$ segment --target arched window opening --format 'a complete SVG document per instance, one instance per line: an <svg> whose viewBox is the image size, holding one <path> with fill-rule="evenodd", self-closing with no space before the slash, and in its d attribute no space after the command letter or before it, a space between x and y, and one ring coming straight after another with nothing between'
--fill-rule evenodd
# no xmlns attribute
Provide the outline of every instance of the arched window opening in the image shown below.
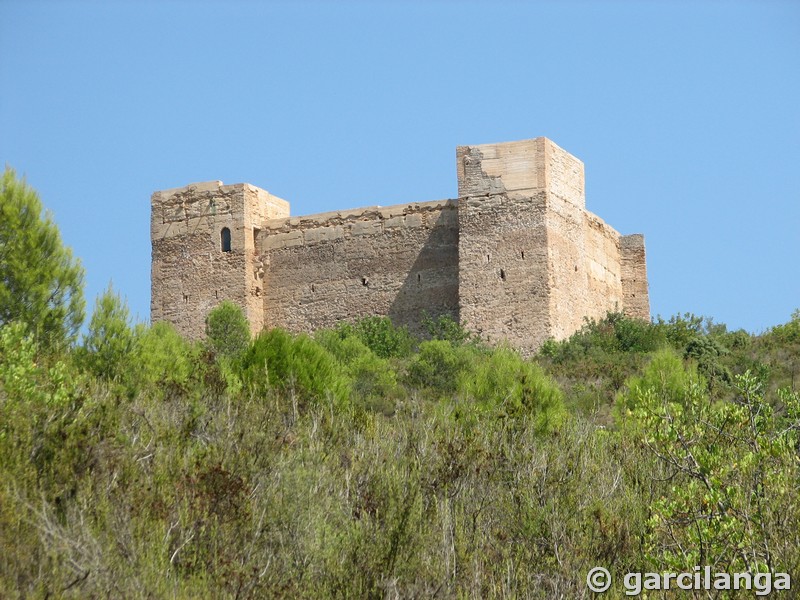
<svg viewBox="0 0 800 600"><path fill-rule="evenodd" d="M231 233L229 228L225 227L221 230L221 248L222 252L231 252Z"/></svg>

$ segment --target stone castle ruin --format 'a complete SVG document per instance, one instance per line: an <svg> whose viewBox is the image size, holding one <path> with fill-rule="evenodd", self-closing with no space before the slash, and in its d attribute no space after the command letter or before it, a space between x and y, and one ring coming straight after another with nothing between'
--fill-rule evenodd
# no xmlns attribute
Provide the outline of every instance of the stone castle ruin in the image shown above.
<svg viewBox="0 0 800 600"><path fill-rule="evenodd" d="M585 317L602 318L610 310L649 320L649 303L643 235L623 236L585 208L583 163L544 137L529 141L457 147L458 198L385 207L377 206L296 217L290 216L289 203L251 184L224 185L216 180L152 194L152 321L169 321L188 338L202 337L206 315L224 299L241 305L254 333L264 328L281 327L293 332L306 332L371 315L388 315L394 322L418 331L423 316L448 315L489 342L505 341L525 354L535 352L547 338L564 339L581 327Z"/></svg>

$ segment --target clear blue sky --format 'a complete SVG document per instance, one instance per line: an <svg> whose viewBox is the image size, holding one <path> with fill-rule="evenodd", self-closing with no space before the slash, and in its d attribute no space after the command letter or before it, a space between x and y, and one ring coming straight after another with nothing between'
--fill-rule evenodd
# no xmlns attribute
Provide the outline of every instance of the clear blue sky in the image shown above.
<svg viewBox="0 0 800 600"><path fill-rule="evenodd" d="M456 197L455 146L547 136L586 163L587 207L621 232L646 234L652 314L667 316L688 311L755 332L788 320L800 299L800 2L395 2L103 2L0 0L0 160L25 175L54 215L62 234L86 268L88 305L112 281L141 319L149 318L150 275L149 200L151 192L199 181L250 182L290 201L293 214Z"/></svg>

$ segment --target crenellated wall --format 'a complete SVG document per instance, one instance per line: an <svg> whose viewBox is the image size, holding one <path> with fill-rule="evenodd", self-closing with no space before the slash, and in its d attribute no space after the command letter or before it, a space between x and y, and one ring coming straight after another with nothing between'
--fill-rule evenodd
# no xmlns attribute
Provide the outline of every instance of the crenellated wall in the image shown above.
<svg viewBox="0 0 800 600"><path fill-rule="evenodd" d="M289 203L249 184L224 185L215 181L153 193L151 232L153 247L151 319L171 321L185 336L202 337L207 313L226 298L242 305L254 333L265 327L282 327L296 332L313 330L370 315L386 315L418 332L424 314L435 317L446 313L491 342L505 341L526 354L535 352L547 338L564 339L582 326L585 317L600 318L610 311L622 311L635 318L650 319L643 235L622 236L585 208L583 163L544 137L516 142L459 147L456 151L459 199L369 208L290 218ZM229 252L222 241L223 228L230 232Z"/></svg>

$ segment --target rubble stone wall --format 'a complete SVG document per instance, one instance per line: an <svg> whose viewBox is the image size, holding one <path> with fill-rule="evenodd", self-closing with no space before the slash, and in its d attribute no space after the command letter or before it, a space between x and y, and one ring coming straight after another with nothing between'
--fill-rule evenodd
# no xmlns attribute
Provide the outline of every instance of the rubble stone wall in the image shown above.
<svg viewBox="0 0 800 600"><path fill-rule="evenodd" d="M265 273L264 286L264 305L265 325L272 327L282 326L292 331L309 331L370 315L389 315L396 323L409 325L414 330L418 330L424 314L435 317L446 313L458 321L458 224L456 203L452 201L437 201L417 204L368 208L269 221L265 224L260 241Z"/></svg>

